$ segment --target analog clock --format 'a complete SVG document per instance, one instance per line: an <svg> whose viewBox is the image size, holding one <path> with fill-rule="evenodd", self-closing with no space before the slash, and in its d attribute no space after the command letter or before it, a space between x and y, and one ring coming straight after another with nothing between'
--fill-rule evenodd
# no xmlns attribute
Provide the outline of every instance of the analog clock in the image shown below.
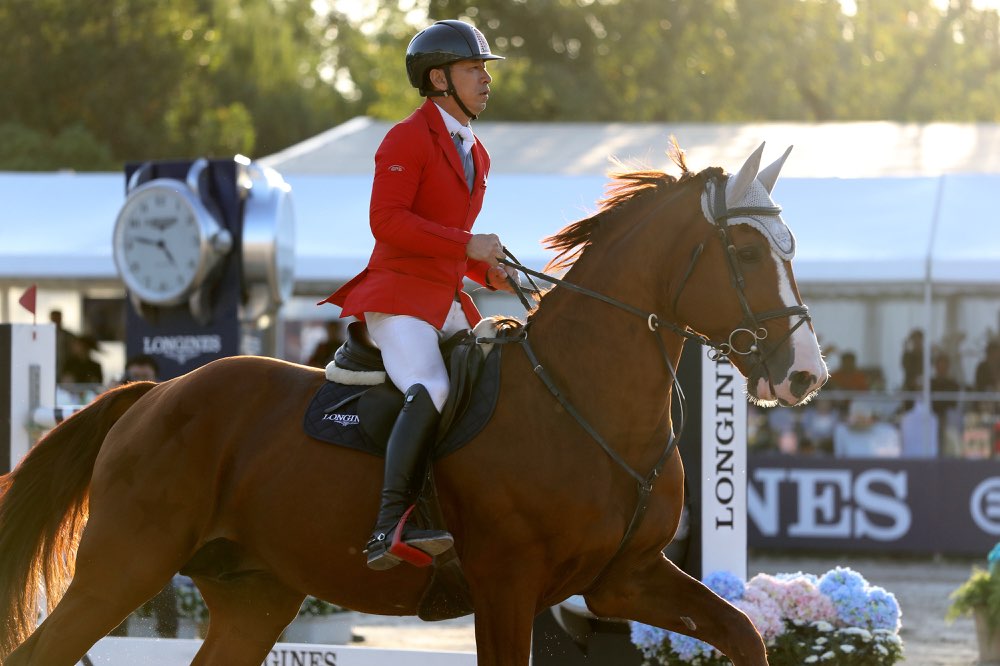
<svg viewBox="0 0 1000 666"><path fill-rule="evenodd" d="M142 302L156 306L170 306L184 302L198 289L216 263L232 246L232 235L223 228L206 208L196 190L191 189L198 181L197 175L189 174L188 182L165 178L155 179L131 189L116 221L113 238L114 259L120 275L133 296ZM199 159L192 168L204 169L208 162Z"/></svg>

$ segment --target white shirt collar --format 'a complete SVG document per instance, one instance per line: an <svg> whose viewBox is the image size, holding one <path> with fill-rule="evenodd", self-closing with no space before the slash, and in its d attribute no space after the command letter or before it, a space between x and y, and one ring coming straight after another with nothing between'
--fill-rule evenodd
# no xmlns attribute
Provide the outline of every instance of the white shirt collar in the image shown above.
<svg viewBox="0 0 1000 666"><path fill-rule="evenodd" d="M453 136L457 133L463 137L463 143L462 147L465 152L469 152L476 141L470 125L463 125L456 119L439 105L435 103L435 105L442 117L449 135Z"/></svg>

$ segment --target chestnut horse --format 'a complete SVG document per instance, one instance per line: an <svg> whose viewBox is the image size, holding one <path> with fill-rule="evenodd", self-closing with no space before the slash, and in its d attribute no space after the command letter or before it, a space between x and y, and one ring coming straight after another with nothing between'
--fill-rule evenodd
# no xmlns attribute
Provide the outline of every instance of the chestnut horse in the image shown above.
<svg viewBox="0 0 1000 666"><path fill-rule="evenodd" d="M769 195L785 156L758 173L763 144L734 176L716 168L691 173L678 151L679 178L651 170L617 174L594 216L571 224L547 241L567 273L527 317L531 352L508 344L502 357L500 399L490 423L471 443L434 463L437 492L469 585L480 665L527 665L534 617L543 609L579 593L597 616L632 619L698 637L720 649L738 666L765 666L766 646L747 617L662 556L676 529L683 501L683 470L671 433L672 371L688 338L714 346L721 362L728 357L747 378L750 399L793 406L807 399L828 376L791 271L793 240ZM383 461L363 452L316 442L302 433L303 410L325 379L322 371L265 357L225 358L162 384L137 383L110 390L43 438L12 473L0 479L0 653L5 665L69 666L184 567L191 572L210 609L210 627L194 664L259 666L307 593L365 614L413 615L431 571L404 565L383 573L367 569L362 551L378 507ZM42 582L53 611L35 628ZM536 375L541 366L566 402L560 404ZM572 414L576 411L609 449L596 445Z"/></svg>

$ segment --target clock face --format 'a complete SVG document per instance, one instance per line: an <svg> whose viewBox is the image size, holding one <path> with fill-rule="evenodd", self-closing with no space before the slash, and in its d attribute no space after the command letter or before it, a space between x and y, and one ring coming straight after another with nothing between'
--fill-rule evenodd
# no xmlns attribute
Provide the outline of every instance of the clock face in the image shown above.
<svg viewBox="0 0 1000 666"><path fill-rule="evenodd" d="M142 300L155 305L171 305L181 302L188 296L199 280L203 261L203 228L191 199L185 193L168 185L155 185L151 187L142 187L134 191L119 214L114 233L114 250L115 260L126 286Z"/></svg>

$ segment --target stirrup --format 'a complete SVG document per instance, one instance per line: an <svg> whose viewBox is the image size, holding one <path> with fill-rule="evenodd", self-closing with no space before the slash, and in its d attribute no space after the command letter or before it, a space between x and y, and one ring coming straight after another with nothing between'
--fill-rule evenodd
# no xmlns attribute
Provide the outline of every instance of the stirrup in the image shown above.
<svg viewBox="0 0 1000 666"><path fill-rule="evenodd" d="M433 562L433 556L415 547L409 545L401 539L406 522L416 505L411 505L404 513L393 529L390 543L386 546L384 537L378 541L372 553L373 547L368 549L367 566L375 570L386 570L394 567L401 562L406 562L420 568L430 566Z"/></svg>

